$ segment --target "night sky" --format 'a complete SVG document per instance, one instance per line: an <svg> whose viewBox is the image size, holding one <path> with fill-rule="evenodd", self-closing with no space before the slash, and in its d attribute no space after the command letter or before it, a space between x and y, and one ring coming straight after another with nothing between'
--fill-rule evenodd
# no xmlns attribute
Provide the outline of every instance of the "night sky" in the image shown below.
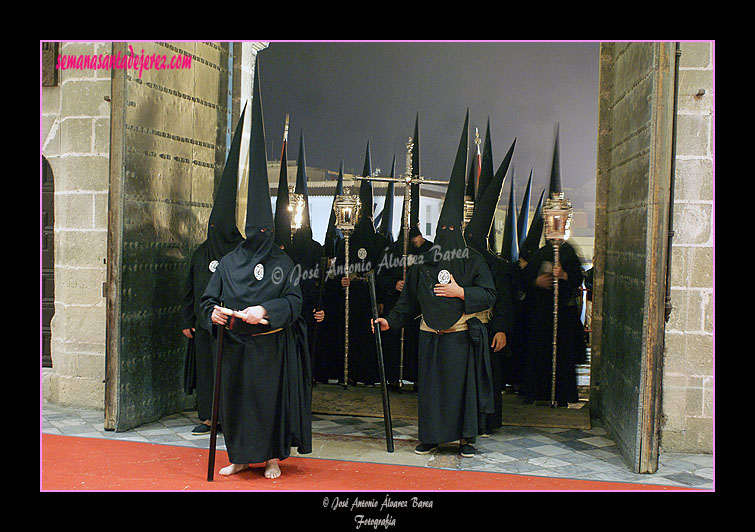
<svg viewBox="0 0 755 532"><path fill-rule="evenodd" d="M589 182L595 178L597 138L599 42L506 43L502 42L272 42L258 57L268 156L272 160L279 156L286 112L290 114L289 160L295 160L300 131L304 136L308 166L337 170L342 159L347 172L361 173L366 147L369 140L373 167L388 175L394 154L397 174L404 173L407 138L413 134L415 116L419 112L421 171L426 178L448 180L468 107L470 114L470 157L473 152L475 126L483 140L489 118L495 170L515 137L517 141L513 160L517 190L524 187L533 168L533 203L548 183L556 125L560 123L562 186L577 189L587 182L587 197L570 197L577 209L583 201L594 202L594 188ZM501 202L508 197L509 181L504 186Z"/></svg>

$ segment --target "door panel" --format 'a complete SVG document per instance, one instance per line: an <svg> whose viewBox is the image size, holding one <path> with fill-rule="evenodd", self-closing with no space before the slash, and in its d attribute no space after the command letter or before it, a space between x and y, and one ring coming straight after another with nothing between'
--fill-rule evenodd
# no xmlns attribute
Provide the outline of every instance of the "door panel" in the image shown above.
<svg viewBox="0 0 755 532"><path fill-rule="evenodd" d="M130 44L135 53L166 55L169 61L174 54L191 55L191 68L176 70L145 70L140 75L132 70L113 69L111 104L111 153L108 246L106 387L105 426L109 430L123 431L174 412L192 408L195 400L183 392L183 365L187 341L180 331L180 311L184 285L192 252L205 238L216 183L221 176L226 155L227 131L234 113L229 100L232 66L228 43L113 43L113 55L128 54Z"/></svg>

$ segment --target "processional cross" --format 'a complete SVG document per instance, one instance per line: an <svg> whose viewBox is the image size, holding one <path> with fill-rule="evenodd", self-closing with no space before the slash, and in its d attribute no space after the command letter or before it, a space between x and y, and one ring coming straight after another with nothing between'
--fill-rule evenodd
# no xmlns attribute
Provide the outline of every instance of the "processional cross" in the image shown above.
<svg viewBox="0 0 755 532"><path fill-rule="evenodd" d="M403 269L402 280L406 281L410 217L411 201L411 191L412 185L444 185L448 186L448 181L442 181L426 179L413 171L412 158L414 142L410 136L406 145L407 149L406 160L406 169L403 176L397 178L372 176L355 176L354 180L365 180L383 182L396 182L404 184L404 190L403 221L402 225L403 235L402 265ZM399 388L403 388L404 346L404 327L401 331L399 373ZM392 215L392 213L386 213L383 215Z"/></svg>

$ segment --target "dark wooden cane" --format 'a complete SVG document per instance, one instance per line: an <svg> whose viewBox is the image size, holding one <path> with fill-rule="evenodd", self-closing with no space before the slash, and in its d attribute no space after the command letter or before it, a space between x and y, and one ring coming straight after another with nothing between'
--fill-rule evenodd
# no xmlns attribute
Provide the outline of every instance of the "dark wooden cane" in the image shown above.
<svg viewBox="0 0 755 532"><path fill-rule="evenodd" d="M217 430L219 407L219 398L221 381L222 351L225 325L218 325L218 341L216 367L212 412L210 438L207 481L214 481L214 471L217 436Z"/></svg>
<svg viewBox="0 0 755 532"><path fill-rule="evenodd" d="M374 322L378 317L378 310L375 286L374 272L368 273L370 295L372 306L373 325L381 387L387 450L391 454L394 450L394 446L392 430L392 424L386 378L385 372L380 327Z"/></svg>

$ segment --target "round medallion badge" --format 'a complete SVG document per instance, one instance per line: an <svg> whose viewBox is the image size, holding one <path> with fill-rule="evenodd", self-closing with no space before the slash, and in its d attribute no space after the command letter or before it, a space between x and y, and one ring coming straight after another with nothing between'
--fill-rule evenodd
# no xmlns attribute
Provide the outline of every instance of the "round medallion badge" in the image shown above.
<svg viewBox="0 0 755 532"><path fill-rule="evenodd" d="M451 275L449 271L444 269L445 270L441 270L438 274L438 279L439 283L444 284L448 284L450 281Z"/></svg>
<svg viewBox="0 0 755 532"><path fill-rule="evenodd" d="M254 269L254 275L257 280L262 280L262 279L264 275L264 266L261 264L257 264Z"/></svg>
<svg viewBox="0 0 755 532"><path fill-rule="evenodd" d="M219 261L215 260L214 260L210 262L208 267L210 271L214 273L216 270L219 263Z"/></svg>
<svg viewBox="0 0 755 532"><path fill-rule="evenodd" d="M360 248L357 253L357 255L360 260L364 260L367 256L367 252L365 248Z"/></svg>

